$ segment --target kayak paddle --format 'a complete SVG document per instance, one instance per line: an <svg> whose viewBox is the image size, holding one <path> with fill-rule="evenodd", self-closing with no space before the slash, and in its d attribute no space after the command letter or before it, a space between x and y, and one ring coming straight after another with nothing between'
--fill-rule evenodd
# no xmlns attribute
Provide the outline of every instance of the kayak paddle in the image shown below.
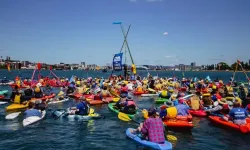
<svg viewBox="0 0 250 150"><path fill-rule="evenodd" d="M21 115L21 112L17 112L9 114L4 118L8 120L14 119L19 116L20 113Z"/></svg>

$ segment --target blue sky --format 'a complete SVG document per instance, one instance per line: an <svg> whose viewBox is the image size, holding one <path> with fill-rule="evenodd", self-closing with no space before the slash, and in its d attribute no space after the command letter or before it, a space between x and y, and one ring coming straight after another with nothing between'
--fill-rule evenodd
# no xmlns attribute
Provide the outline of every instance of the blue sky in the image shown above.
<svg viewBox="0 0 250 150"><path fill-rule="evenodd" d="M235 62L236 57L246 62L250 57L250 0L0 0L0 56L10 56L15 59L56 63L62 62L69 63L79 63L84 60L87 64L95 63L99 65L103 65L111 62L113 54L119 52L123 41L123 36L119 26L111 23L117 21L121 21L126 29L131 23L131 29L128 37L128 41L135 63L140 64L168 65L181 63L188 64L194 61L199 65L216 63L222 61L229 63ZM169 34L163 35L164 31Z"/></svg>

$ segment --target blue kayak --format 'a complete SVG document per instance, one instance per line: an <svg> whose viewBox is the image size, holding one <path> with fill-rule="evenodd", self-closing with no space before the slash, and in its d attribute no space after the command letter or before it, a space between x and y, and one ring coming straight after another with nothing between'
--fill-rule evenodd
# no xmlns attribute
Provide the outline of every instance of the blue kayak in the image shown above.
<svg viewBox="0 0 250 150"><path fill-rule="evenodd" d="M132 134L131 131L135 129L131 128L128 128L126 131L126 135L133 140L142 145L147 147L159 150L168 150L172 149L172 144L170 142L166 141L165 142L164 144L160 144L152 142L146 140L142 140L141 137L136 134Z"/></svg>

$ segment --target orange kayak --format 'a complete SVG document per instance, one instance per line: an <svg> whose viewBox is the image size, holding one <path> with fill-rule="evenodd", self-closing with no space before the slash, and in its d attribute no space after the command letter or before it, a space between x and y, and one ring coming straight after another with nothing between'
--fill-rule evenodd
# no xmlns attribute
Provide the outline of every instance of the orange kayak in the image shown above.
<svg viewBox="0 0 250 150"><path fill-rule="evenodd" d="M105 98L103 100L99 100L87 99L87 103L89 103L91 105L97 105L109 103L113 101L113 97L109 97Z"/></svg>
<svg viewBox="0 0 250 150"><path fill-rule="evenodd" d="M165 120L162 122L166 125L168 126L166 127L179 128L192 129L194 125L193 126L192 119L192 115L190 114L187 116L177 116L176 119L173 119Z"/></svg>
<svg viewBox="0 0 250 150"><path fill-rule="evenodd" d="M136 95L147 94L147 92L141 91L136 91L132 94Z"/></svg>
<svg viewBox="0 0 250 150"><path fill-rule="evenodd" d="M242 132L245 133L249 133L250 131L250 119L246 119L247 123L246 125L241 125L241 126L234 124L234 123L223 120L221 117L217 116L209 116L209 117L212 122L222 126L228 127Z"/></svg>
<svg viewBox="0 0 250 150"><path fill-rule="evenodd" d="M207 115L205 111L203 110L189 110L189 113L193 115L193 116L202 117L206 117Z"/></svg>
<svg viewBox="0 0 250 150"><path fill-rule="evenodd" d="M55 96L55 94L52 94L52 95L41 97L43 98L31 98L32 101L39 100L46 100L52 98L56 97Z"/></svg>

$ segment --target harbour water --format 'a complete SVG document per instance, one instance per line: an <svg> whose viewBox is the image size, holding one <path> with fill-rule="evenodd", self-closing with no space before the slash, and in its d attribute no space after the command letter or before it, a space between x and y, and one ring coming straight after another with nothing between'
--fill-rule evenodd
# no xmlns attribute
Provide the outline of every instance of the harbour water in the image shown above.
<svg viewBox="0 0 250 150"><path fill-rule="evenodd" d="M62 150L66 149L75 150L111 150L125 150L146 149L143 147L139 146L134 142L126 138L125 132L127 128L131 127L136 128L137 124L130 122L126 122L120 121L117 117L117 115L109 110L107 105L93 106L95 111L105 116L104 118L85 122L70 121L66 119L62 119L54 120L51 116L51 109L63 108L67 108L75 105L74 99L62 104L51 105L46 117L43 121L27 127L22 127L22 116L14 120L5 120L6 113L4 108L10 104L0 105L0 149L21 150L43 150L58 149ZM173 143L174 149L178 150L182 149L202 150L200 149L213 150L250 150L250 135L244 135L239 132L215 126L206 118L198 118L194 117L193 120L195 126L192 130L188 132L169 130L168 133L177 137L177 141ZM110 75L110 72L105 73L92 71L54 71L57 76L70 78L72 74L81 77L91 76L96 77L106 77ZM186 77L191 77L196 76L205 78L208 74L211 79L219 78L226 82L231 78L233 72L184 72ZM1 70L0 73L0 78L7 77L11 79L18 75L24 78L27 77L31 78L32 70L19 71L15 71L11 73ZM146 98L136 97L136 102L140 108L147 108L152 107L154 99L152 98ZM174 74L177 76L182 78L182 72L151 71L150 74L162 77L170 77ZM236 73L236 80L245 80L245 75L242 73ZM147 76L147 71L139 71L139 75L143 76ZM49 75L49 71L41 71L41 75L45 76ZM9 87L1 86L0 89L9 89ZM136 119L141 118L138 115ZM55 93L59 90L55 89Z"/></svg>

